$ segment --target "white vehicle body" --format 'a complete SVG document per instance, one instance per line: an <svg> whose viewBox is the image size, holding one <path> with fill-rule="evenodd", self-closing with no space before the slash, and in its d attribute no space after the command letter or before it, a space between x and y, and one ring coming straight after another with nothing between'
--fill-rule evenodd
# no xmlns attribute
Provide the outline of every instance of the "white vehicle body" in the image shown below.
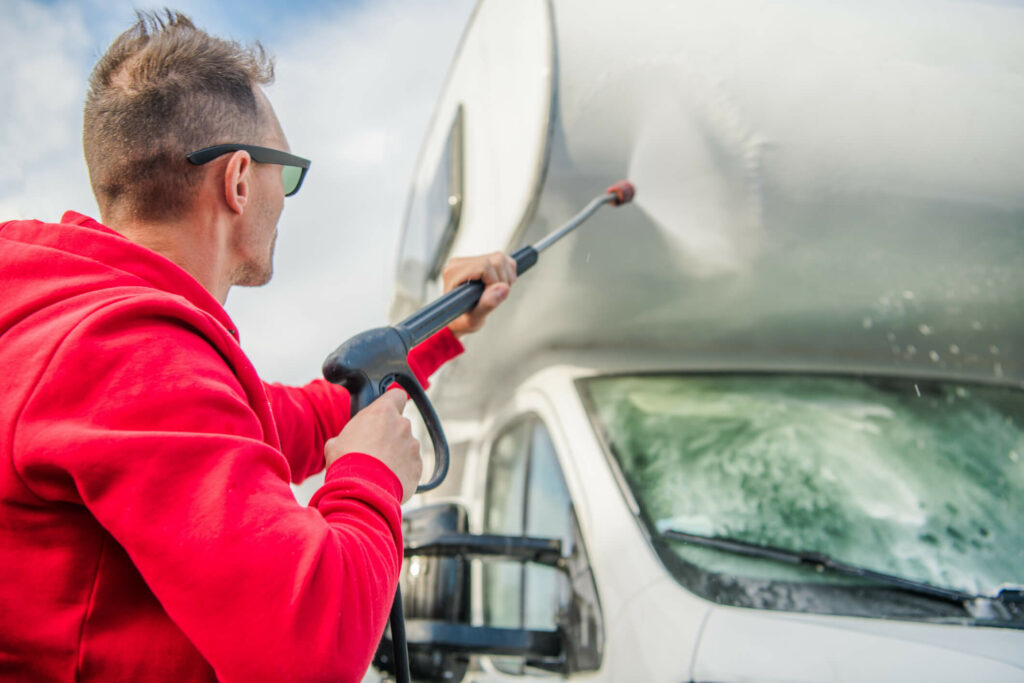
<svg viewBox="0 0 1024 683"><path fill-rule="evenodd" d="M601 681L1024 680L1024 630L922 619L880 618L726 605L689 590L664 564L621 471L580 395L578 380L599 376L656 373L876 376L1024 389L1024 7L1011 3L957 2L637 2L626 5L598 0L482 0L475 10L438 105L415 173L393 316L400 319L440 293L437 265L448 257L514 249L549 234L613 181L627 177L637 184L637 205L604 209L573 235L543 254L503 307L434 384L431 395L453 448L452 472L446 484L418 501L457 500L467 507L471 532L486 532L488 472L497 438L525 414L546 427L567 488L600 605L600 665L569 674L507 665L490 656L475 656L465 681L517 680L526 675ZM485 623L482 563L475 562L471 620ZM453 209L438 220L432 197Z"/></svg>
<svg viewBox="0 0 1024 683"><path fill-rule="evenodd" d="M482 531L483 503L488 456L500 431L519 416L535 413L550 431L577 514L596 581L605 627L603 662L599 671L569 677L573 680L616 681L818 681L920 680L939 681L1024 681L1024 633L1017 630L739 608L715 604L682 588L660 562L648 534L636 517L586 413L574 384L577 379L606 373L664 371L674 360L666 356L624 363L608 353L552 354L538 364L546 367L514 382L515 393L495 392L501 406L479 426L455 422L453 437L464 437L466 465L459 484L427 497L453 497L469 503L476 531ZM468 672L465 681L513 681L523 677L500 672L483 656L479 664L484 671Z"/></svg>

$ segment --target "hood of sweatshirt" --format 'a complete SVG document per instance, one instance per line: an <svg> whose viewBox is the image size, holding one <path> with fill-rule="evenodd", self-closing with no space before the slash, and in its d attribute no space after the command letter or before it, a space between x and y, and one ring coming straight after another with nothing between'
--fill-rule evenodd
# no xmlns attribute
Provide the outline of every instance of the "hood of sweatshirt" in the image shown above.
<svg viewBox="0 0 1024 683"><path fill-rule="evenodd" d="M49 223L33 220L10 221L0 224L0 285L3 289L4 304L0 309L0 334L5 333L22 320L81 295L108 288L157 290L181 298L214 318L237 339L237 328L219 302L189 273L165 257L133 242L95 220L69 210L63 215L60 223Z"/></svg>

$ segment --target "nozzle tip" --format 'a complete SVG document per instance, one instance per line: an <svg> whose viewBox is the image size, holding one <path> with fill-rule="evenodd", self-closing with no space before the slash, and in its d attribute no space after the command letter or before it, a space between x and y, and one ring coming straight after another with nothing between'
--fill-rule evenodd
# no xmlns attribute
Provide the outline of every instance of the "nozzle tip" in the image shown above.
<svg viewBox="0 0 1024 683"><path fill-rule="evenodd" d="M609 187L606 191L607 194L613 194L616 198L613 202L614 206L619 206L623 204L628 203L632 200L635 194L635 188L633 184L627 180L622 180Z"/></svg>

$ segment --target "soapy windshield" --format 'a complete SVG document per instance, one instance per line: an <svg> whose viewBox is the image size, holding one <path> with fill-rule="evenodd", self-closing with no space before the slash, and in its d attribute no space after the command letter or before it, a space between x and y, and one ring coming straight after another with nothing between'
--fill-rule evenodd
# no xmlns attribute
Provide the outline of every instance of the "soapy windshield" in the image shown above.
<svg viewBox="0 0 1024 683"><path fill-rule="evenodd" d="M654 536L668 529L802 551L820 552L855 565L969 593L995 595L1006 584L1024 584L1024 392L1009 388L899 379L800 376L668 375L605 377L580 382L581 390L596 425L608 444ZM762 593L767 585L856 584L856 580L722 552L676 541L664 543L680 566L745 582ZM787 609L770 599L761 606ZM758 603L746 598L734 604Z"/></svg>

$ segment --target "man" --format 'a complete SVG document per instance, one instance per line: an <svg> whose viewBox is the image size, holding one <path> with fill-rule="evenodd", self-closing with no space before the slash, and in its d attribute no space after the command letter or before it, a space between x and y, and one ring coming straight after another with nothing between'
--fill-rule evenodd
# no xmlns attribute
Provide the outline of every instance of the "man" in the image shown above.
<svg viewBox="0 0 1024 683"><path fill-rule="evenodd" d="M0 225L0 279L4 288L0 334L0 680L357 680L364 674L386 621L401 562L400 505L412 495L421 473L419 449L401 412L407 397L393 390L349 421L348 393L321 380L301 388L263 384L237 344L237 331L222 307L231 286L258 286L270 280L277 221L286 196L298 190L309 163L293 155L262 87L272 79L272 65L258 45L250 50L210 36L179 14L146 15L117 39L95 67L85 107L83 142L102 223L69 211L58 225L19 220ZM454 261L445 272L446 287L477 277L489 284L477 308L412 351L408 361L421 380L462 350L456 337L475 330L507 294L515 276L514 261L496 254ZM297 505L288 485L326 467L325 483L306 508Z"/></svg>

